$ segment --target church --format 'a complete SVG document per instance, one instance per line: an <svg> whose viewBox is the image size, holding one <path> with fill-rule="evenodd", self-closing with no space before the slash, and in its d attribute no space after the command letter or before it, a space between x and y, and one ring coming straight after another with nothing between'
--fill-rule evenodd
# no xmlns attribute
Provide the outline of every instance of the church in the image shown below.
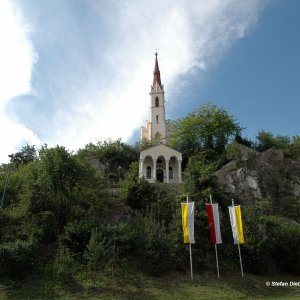
<svg viewBox="0 0 300 300"><path fill-rule="evenodd" d="M165 96L164 87L161 82L157 53L155 53L155 63L153 75L153 83L151 87L150 98L150 120L147 121L146 126L141 128L140 137L141 141L154 141L157 145L140 152L139 171L139 177L144 178L151 183L157 182L176 183L182 183L182 171L181 167L182 159L182 154L174 149L171 148L166 145L170 132L170 120L166 120L165 113Z"/></svg>

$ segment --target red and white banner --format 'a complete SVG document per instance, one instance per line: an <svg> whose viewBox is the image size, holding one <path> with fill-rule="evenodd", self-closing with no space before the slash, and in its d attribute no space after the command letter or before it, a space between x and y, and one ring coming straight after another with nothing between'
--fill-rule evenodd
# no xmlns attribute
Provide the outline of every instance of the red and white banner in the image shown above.
<svg viewBox="0 0 300 300"><path fill-rule="evenodd" d="M210 232L211 240L212 244L221 244L222 242L220 227L219 214L218 207L218 203L214 203L212 204L206 204L206 210L208 215L208 219L210 228Z"/></svg>

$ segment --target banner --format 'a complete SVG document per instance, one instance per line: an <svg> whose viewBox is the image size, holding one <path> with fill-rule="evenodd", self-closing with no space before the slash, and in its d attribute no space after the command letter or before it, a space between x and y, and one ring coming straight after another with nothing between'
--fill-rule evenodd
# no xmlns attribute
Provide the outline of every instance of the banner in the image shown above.
<svg viewBox="0 0 300 300"><path fill-rule="evenodd" d="M182 215L182 225L183 229L184 243L188 243L193 244L195 243L194 234L194 202L190 202L188 203L181 203Z"/></svg>
<svg viewBox="0 0 300 300"><path fill-rule="evenodd" d="M240 205L236 206L229 206L229 211L230 219L232 230L234 242L236 244L244 244L243 226L242 223L241 210Z"/></svg>
<svg viewBox="0 0 300 300"><path fill-rule="evenodd" d="M212 204L206 204L206 210L208 215L208 219L210 228L210 232L211 240L212 244L221 244L222 242L219 217L218 203L214 203Z"/></svg>

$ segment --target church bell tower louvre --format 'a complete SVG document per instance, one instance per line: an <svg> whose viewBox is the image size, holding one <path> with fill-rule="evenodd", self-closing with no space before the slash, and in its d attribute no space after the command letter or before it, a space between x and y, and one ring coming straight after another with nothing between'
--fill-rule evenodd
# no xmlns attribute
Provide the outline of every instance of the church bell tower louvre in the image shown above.
<svg viewBox="0 0 300 300"><path fill-rule="evenodd" d="M150 120L147 121L146 126L141 128L140 138L142 142L144 140L149 141L156 141L157 143L161 143L165 144L169 135L169 121L165 117L165 96L164 87L161 83L160 71L157 57L159 53L155 52L155 63L153 75L153 83L151 87L150 98Z"/></svg>
<svg viewBox="0 0 300 300"><path fill-rule="evenodd" d="M150 120L148 120L146 126L141 128L140 138L141 140L152 141L157 145L140 152L139 169L139 177L144 178L151 183L159 182L174 183L182 183L182 171L181 167L182 159L182 154L176 150L165 145L169 136L170 128L169 120L166 120L165 115L165 96L164 87L161 83L161 79L157 55L157 51L155 54L155 63L153 75L153 83L151 87L150 98Z"/></svg>

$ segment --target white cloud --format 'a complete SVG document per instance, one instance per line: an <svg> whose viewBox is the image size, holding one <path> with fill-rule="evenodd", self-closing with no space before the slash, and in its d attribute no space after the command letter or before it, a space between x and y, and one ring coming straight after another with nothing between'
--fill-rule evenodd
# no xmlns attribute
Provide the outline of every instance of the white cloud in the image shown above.
<svg viewBox="0 0 300 300"><path fill-rule="evenodd" d="M28 94L31 90L30 81L32 67L37 58L32 46L28 38L28 30L22 21L19 13L8 0L2 0L0 3L0 39L1 43L0 52L0 114L0 138L1 142L0 153L0 162L4 162L8 160L8 154L15 152L20 144L26 142L38 144L39 140L34 133L19 122L16 118L5 114L5 109L7 104L13 97L24 94Z"/></svg>
<svg viewBox="0 0 300 300"><path fill-rule="evenodd" d="M89 53L80 53L80 48L70 44L70 39L63 45L64 35L59 32L51 32L51 37L60 36L59 45L60 52L64 47L69 56L74 55L74 62L78 67L67 73L66 64L53 66L56 76L51 77L52 82L47 83L48 87L60 85L60 92L47 97L47 101L55 101L49 123L40 125L44 133L43 141L52 146L60 143L70 149L75 150L89 142L94 142L98 139L122 137L124 141L129 138L135 129L141 126L148 117L149 94L154 64L154 49L158 48L162 80L166 87L167 106L176 100L168 97L168 85L182 87L184 82L176 83L177 78L193 70L205 72L220 61L236 40L243 38L256 23L266 2L261 0L242 1L238 0L220 0L200 1L174 0L156 1L137 0L135 1L122 1L110 3L105 9L107 13L103 16L103 4L97 1L93 1L93 15L97 14L108 29L105 34L101 32L101 25L96 26L98 42L91 43L93 49L89 49ZM9 37L18 36L17 41L11 43L7 48L22 52L22 56L15 54L9 57L12 61L6 65L12 70L10 79L18 73L21 77L16 89L8 89L4 101L15 95L30 92L30 74L36 58L26 30L20 20L13 15L11 7L6 11L12 20L6 28L12 28ZM57 25L53 30L61 30L65 27L69 28L80 22L82 15L72 16L72 23L66 24L68 18L50 19ZM23 133L28 140L38 142L38 138L31 132L26 130L16 136L20 138ZM89 54L99 52L99 57L91 66L87 63ZM13 58L24 57L17 65L13 65ZM67 9L67 2L60 9L60 16L64 15L63 9ZM83 43L77 33L75 43ZM41 26L47 26L46 21L40 25L42 30L50 32ZM19 74L19 65L25 69ZM53 52L51 59L58 54ZM101 84L101 77L106 84ZM15 147L16 141L10 144ZM70 17L70 9L66 14ZM9 79L7 87L12 83ZM62 57L59 62L65 62ZM39 76L43 76L42 69Z"/></svg>
<svg viewBox="0 0 300 300"><path fill-rule="evenodd" d="M120 29L113 31L114 41L108 48L107 56L113 61L114 75L110 81L110 85L94 94L89 95L87 90L80 91L79 101L73 101L73 106L71 110L60 112L55 133L50 140L50 144L60 143L74 149L81 147L86 143L101 138L119 138L128 139L136 128L142 125L148 116L149 94L154 64L154 47L158 48L160 65L163 83L167 85L176 82L176 78L194 68L204 71L217 63L224 55L236 40L244 37L257 20L265 2L260 0L248 1L230 0L190 1L144 1L129 1L116 8L123 13L113 16ZM101 72L101 66L96 63L94 68ZM167 102L173 100L167 98Z"/></svg>

